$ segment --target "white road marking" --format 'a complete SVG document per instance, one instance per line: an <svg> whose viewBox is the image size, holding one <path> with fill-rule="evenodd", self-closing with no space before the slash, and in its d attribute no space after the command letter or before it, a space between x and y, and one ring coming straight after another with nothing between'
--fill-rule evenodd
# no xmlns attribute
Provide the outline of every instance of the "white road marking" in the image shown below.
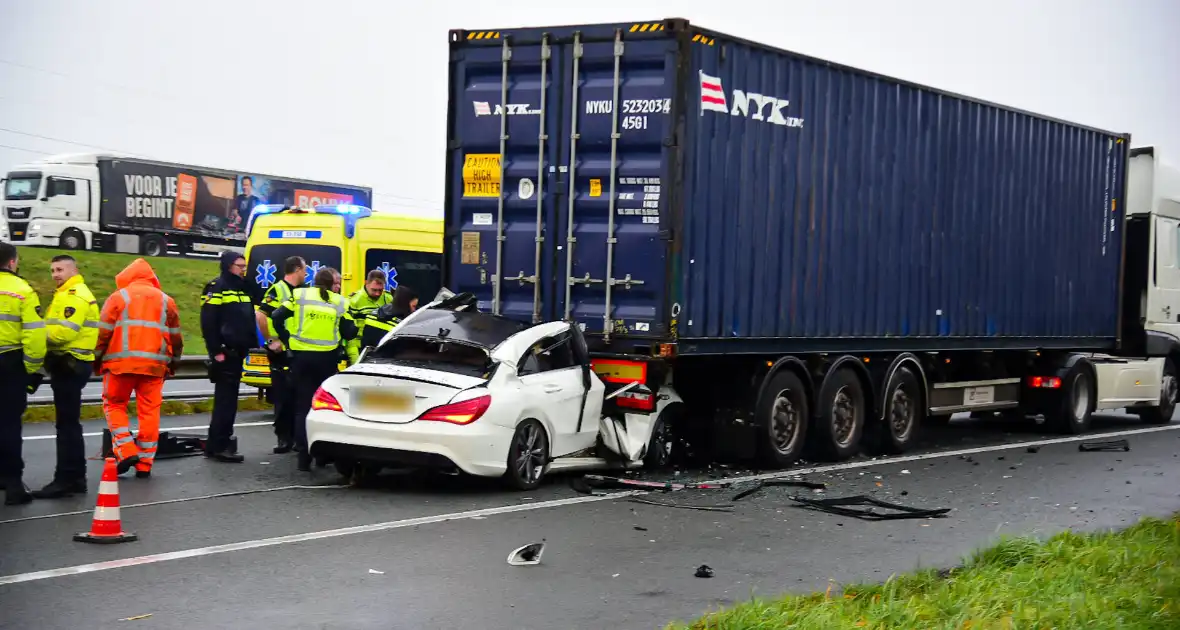
<svg viewBox="0 0 1180 630"><path fill-rule="evenodd" d="M454 520L468 519L618 499L649 493L645 489L530 503L525 503L350 527L269 538L134 557L0 577L0 585L28 582L163 562L273 546L412 527ZM1180 423L1170 425L1104 433L1010 443L939 452L843 463L726 479L727 484L804 475L832 471L853 469L1022 448L1155 433L1180 429ZM168 503L186 499L159 502Z"/></svg>
<svg viewBox="0 0 1180 630"><path fill-rule="evenodd" d="M128 558L0 577L0 585L20 583L156 563L266 547L301 542L439 523L446 521L535 510L546 507L556 507L617 499L642 493L638 491L627 491L599 496L587 496L548 501L541 503L513 505L394 521L263 539Z"/></svg>
<svg viewBox="0 0 1180 630"><path fill-rule="evenodd" d="M159 431L183 431L208 430L208 425L178 427L161 427ZM263 426L272 426L274 422L266 421L261 421L257 422L243 422L235 423L235 428ZM24 436L22 441L43 440L56 440L56 434L44 434L40 435ZM83 437L91 437L102 436L102 431L94 432L83 433Z"/></svg>
<svg viewBox="0 0 1180 630"><path fill-rule="evenodd" d="M122 509L138 508L219 498L257 494L299 489L340 489L350 487L346 485L289 485L279 487L237 491L165 500L135 504L123 505ZM93 510L87 509L78 511L40 515L0 521L0 525L86 514L90 514Z"/></svg>

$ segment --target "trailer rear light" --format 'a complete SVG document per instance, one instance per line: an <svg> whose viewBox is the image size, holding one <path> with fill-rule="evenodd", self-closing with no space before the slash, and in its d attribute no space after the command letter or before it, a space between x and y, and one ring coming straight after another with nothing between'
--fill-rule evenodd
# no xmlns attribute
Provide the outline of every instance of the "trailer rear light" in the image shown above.
<svg viewBox="0 0 1180 630"><path fill-rule="evenodd" d="M490 407L491 399L490 395L485 395L460 402L443 405L427 410L417 419L425 421L435 421L446 422L459 425L467 425L479 419Z"/></svg>
<svg viewBox="0 0 1180 630"><path fill-rule="evenodd" d="M1056 389L1061 387L1061 379L1057 377L1050 377L1034 376L1028 378L1028 386L1031 388L1035 388Z"/></svg>
<svg viewBox="0 0 1180 630"><path fill-rule="evenodd" d="M655 407L656 397L648 391L648 393L633 391L628 391L615 397L616 403L619 407L644 411L653 411Z"/></svg>
<svg viewBox="0 0 1180 630"><path fill-rule="evenodd" d="M316 391L313 397L311 408L313 410L319 410L342 411L342 407L336 397L320 387Z"/></svg>
<svg viewBox="0 0 1180 630"><path fill-rule="evenodd" d="M628 384L634 382L647 383L647 363L642 361L596 359L591 362L592 368L603 381L622 384Z"/></svg>

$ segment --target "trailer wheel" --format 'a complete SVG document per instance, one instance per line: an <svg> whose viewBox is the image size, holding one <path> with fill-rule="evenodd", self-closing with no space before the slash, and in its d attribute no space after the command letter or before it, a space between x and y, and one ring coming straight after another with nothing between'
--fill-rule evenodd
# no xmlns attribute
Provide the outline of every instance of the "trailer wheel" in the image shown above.
<svg viewBox="0 0 1180 630"><path fill-rule="evenodd" d="M758 458L763 465L772 468L785 468L795 463L801 456L805 447L808 421L810 417L808 399L803 382L797 375L787 369L774 375L766 385L763 396L757 403L756 416L760 429L759 438L757 442Z"/></svg>
<svg viewBox="0 0 1180 630"><path fill-rule="evenodd" d="M1062 388L1056 409L1046 414L1046 421L1050 428L1059 433L1072 434L1082 434L1089 430L1096 401L1096 389L1089 363L1083 360L1076 363L1062 380Z"/></svg>
<svg viewBox="0 0 1180 630"><path fill-rule="evenodd" d="M167 252L167 247L163 237L155 234L150 234L143 237L142 248L142 253L147 256L152 257L164 256Z"/></svg>
<svg viewBox="0 0 1180 630"><path fill-rule="evenodd" d="M819 411L815 425L815 445L818 456L835 461L841 461L853 457L858 451L865 424L865 417L867 409L862 383L854 372L847 368L840 368L827 379L821 389L818 403Z"/></svg>
<svg viewBox="0 0 1180 630"><path fill-rule="evenodd" d="M924 412L918 379L908 367L899 367L891 377L885 389L886 399L883 419L872 424L871 446L876 453L899 454L905 452L915 441Z"/></svg>
<svg viewBox="0 0 1180 630"><path fill-rule="evenodd" d="M1160 406L1150 407L1138 412L1140 419L1148 424L1170 424L1176 408L1178 395L1180 393L1180 383L1177 379L1175 364L1171 358L1166 358L1162 377Z"/></svg>
<svg viewBox="0 0 1180 630"><path fill-rule="evenodd" d="M80 250L85 248L86 239L83 233L79 230L75 228L68 228L61 233L60 240L60 248L67 250Z"/></svg>

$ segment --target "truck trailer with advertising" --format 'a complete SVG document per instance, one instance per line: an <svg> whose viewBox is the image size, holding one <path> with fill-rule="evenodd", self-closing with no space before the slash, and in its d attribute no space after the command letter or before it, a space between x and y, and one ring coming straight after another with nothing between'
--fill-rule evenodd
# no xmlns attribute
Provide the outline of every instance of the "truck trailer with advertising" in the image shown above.
<svg viewBox="0 0 1180 630"><path fill-rule="evenodd" d="M1169 423L1176 403L1180 340L1180 274L1177 270L1180 178L1163 168L1154 149L1131 150L1129 135L1103 131L820 60L669 19L651 22L450 32L445 287L477 296L480 309L532 323L567 318L585 332L599 375L612 386L641 382L619 397L620 405L654 414L687 444L723 446L775 468L796 462L807 444L817 456L839 461L862 450L899 453L912 446L921 424L962 412L1044 417L1050 427L1066 433L1085 432L1095 410L1126 408L1151 423Z"/></svg>
<svg viewBox="0 0 1180 630"><path fill-rule="evenodd" d="M167 254L216 253L228 248L244 249L250 213L256 205L277 204L309 208L321 204L348 204L371 206L371 188L153 161L107 154L85 153L53 156L15 168L6 175L3 204L4 238L18 245L34 245L161 256Z"/></svg>

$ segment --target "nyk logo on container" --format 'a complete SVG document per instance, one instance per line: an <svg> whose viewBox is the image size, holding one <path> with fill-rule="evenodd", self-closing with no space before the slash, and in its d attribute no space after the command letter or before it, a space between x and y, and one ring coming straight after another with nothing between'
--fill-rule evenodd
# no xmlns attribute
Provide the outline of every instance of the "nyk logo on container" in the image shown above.
<svg viewBox="0 0 1180 630"><path fill-rule="evenodd" d="M741 115L751 119L789 127L802 127L804 122L803 118L785 117L782 111L789 106L789 100L733 89L732 94L733 105L731 111L727 105L726 97L720 78L699 71L701 95L701 116L706 110L734 115Z"/></svg>
<svg viewBox="0 0 1180 630"><path fill-rule="evenodd" d="M473 101L474 110L476 117L495 115L502 115L504 111L503 105L496 104L494 111L488 102ZM540 115L541 109L531 109L531 104L509 104L507 107L507 115Z"/></svg>

